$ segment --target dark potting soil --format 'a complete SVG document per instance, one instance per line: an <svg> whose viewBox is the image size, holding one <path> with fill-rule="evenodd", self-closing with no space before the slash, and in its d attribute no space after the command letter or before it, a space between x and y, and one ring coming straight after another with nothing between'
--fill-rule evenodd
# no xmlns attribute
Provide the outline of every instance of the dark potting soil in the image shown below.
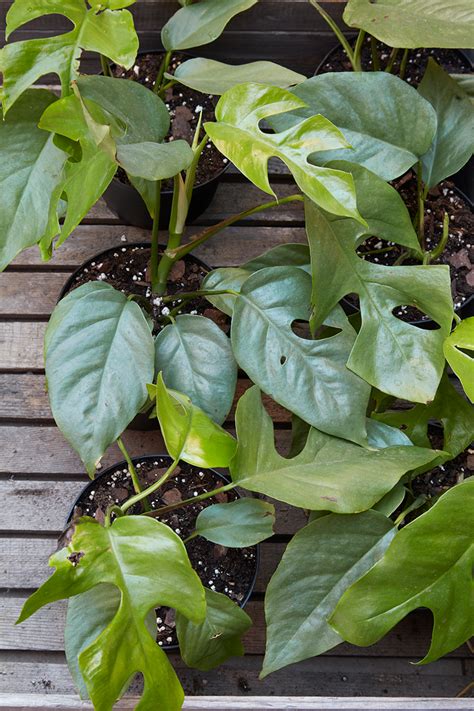
<svg viewBox="0 0 474 711"><path fill-rule="evenodd" d="M444 252L430 264L445 264L450 267L451 277L451 288L455 310L460 309L474 292L474 215L468 203L454 191L453 183L444 181L429 192L425 205L425 238L426 248L431 250L437 246L442 234L443 228L444 212L448 213L450 222L448 241ZM376 235L368 239L357 249L357 253L363 258L375 263L391 266L399 258L404 248L391 242L380 240ZM404 201L413 219L417 213L417 191L415 174L411 171L392 182ZM411 305L403 305L395 311L395 315L405 321L428 320L427 316ZM354 306L358 304L358 299L352 295L347 298ZM407 258L402 265L410 265L420 263Z"/></svg>
<svg viewBox="0 0 474 711"><path fill-rule="evenodd" d="M253 583L256 569L256 547L240 548L229 548L212 543L201 537L196 537L185 544L192 565L205 587L226 595L238 604L243 602ZM220 487L228 483L212 472L181 463L163 487L148 498L153 510L185 500ZM134 492L131 478L127 468L124 466L97 480L97 487L79 499L74 510L74 516L92 516L103 524L108 506L112 504L122 505ZM231 491L218 493L213 497L164 514L157 519L170 527L183 540L190 536L195 529L196 519L201 510L215 503L225 503L238 499L237 492ZM175 628L174 610L164 607L156 609L157 619L157 642L161 647L178 644ZM138 478L144 487L152 484L163 475L171 462L169 457L157 457L152 460L144 460L135 464ZM138 514L143 511L141 502L128 510L130 514Z"/></svg>
<svg viewBox="0 0 474 711"><path fill-rule="evenodd" d="M214 112L216 101L214 96L198 92L179 84L176 84L166 90L164 101L170 113L171 124L167 140L174 140L183 139L192 145L200 114L202 114L202 123L215 120ZM145 54L138 57L133 68L128 70L118 67L113 68L116 77L134 80L152 90L164 54ZM228 159L223 156L209 140L199 161L196 173L196 186L207 182L221 173L228 163ZM168 73L173 74L177 67L189 57L176 52L172 58ZM117 176L121 182L128 183L128 178L123 170L119 169ZM163 181L163 190L173 190L173 179ZM206 135L202 127L200 133L200 140Z"/></svg>
<svg viewBox="0 0 474 711"><path fill-rule="evenodd" d="M438 49L421 48L409 50L404 79L413 86L418 86L425 72L429 57L433 57L438 64L446 71L451 74L464 74L472 71L469 61L456 50L448 49ZM330 72L339 72L352 71L352 67L345 51L342 47L337 47L319 69L318 74ZM370 38L367 37L364 42L362 52L362 69L368 71L373 69L373 65L370 44ZM377 42L378 54L380 62L380 70L385 70L390 56L391 48L381 42ZM400 66L404 50L400 50L394 63L392 73L399 76Z"/></svg>

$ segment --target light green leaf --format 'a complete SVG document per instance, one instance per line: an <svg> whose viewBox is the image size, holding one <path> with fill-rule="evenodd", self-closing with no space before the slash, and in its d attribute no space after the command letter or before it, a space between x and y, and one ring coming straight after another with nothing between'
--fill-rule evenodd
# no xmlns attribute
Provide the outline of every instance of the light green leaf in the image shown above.
<svg viewBox="0 0 474 711"><path fill-rule="evenodd" d="M370 508L394 487L406 472L435 459L438 452L411 446L394 446L381 449L366 449L347 441L329 436L311 427L304 449L296 457L284 458L275 450L273 423L262 405L259 390L254 386L241 397L236 410L236 425L238 441L237 451L230 468L234 483L250 491L261 493L292 505L312 510L326 510L338 513L358 513Z"/></svg>
<svg viewBox="0 0 474 711"><path fill-rule="evenodd" d="M158 705L171 711L180 711L184 696L179 682L169 661L147 629L145 619L149 611L159 606L171 606L196 623L204 621L206 607L204 590L198 577L192 568L182 541L169 527L151 518L140 516L126 516L116 520L111 527L104 528L92 518L85 517L77 524L70 544L50 558L50 565L56 568L54 573L26 602L17 622L22 622L46 604L86 592L102 583L113 584L120 592L120 607L100 635L79 654L79 667L95 709L110 709L125 690L134 672L142 672L144 679L144 691L139 705L143 708L154 708Z"/></svg>
<svg viewBox="0 0 474 711"><path fill-rule="evenodd" d="M55 215L57 202L53 198L61 182L63 168L69 155L55 146L52 134L37 127L38 122L45 109L56 101L56 97L49 91L37 89L27 92L9 114L0 121L0 151L2 158L0 165L0 181L2 185L2 208L0 214L0 272L4 269L15 257L21 251L39 242L45 234L55 233L57 218L50 223L51 212Z"/></svg>
<svg viewBox="0 0 474 711"><path fill-rule="evenodd" d="M171 80L175 80L184 85L202 93L217 95L221 95L238 84L249 82L254 82L282 88L287 88L304 81L306 77L282 66L268 61L259 61L237 65L231 65L211 59L199 58L192 58L179 65L173 75L167 73L166 77Z"/></svg>
<svg viewBox="0 0 474 711"><path fill-rule="evenodd" d="M236 442L232 436L214 422L198 407L194 405L188 397L174 390L168 390L164 383L162 374L159 373L156 386L149 386L149 393L152 398L156 398L156 405L157 415L168 452L175 459L179 459L197 467L227 467L236 450Z"/></svg>
<svg viewBox="0 0 474 711"><path fill-rule="evenodd" d="M469 98L458 85L433 59L429 58L427 69L418 88L418 92L431 103L436 112L437 118L437 130L431 146L427 153L422 157L423 175L423 181L428 188L435 186L444 179L458 172L466 163L472 155L474 148L474 107Z"/></svg>
<svg viewBox="0 0 474 711"><path fill-rule="evenodd" d="M153 181L170 178L187 169L192 162L194 154L189 144L184 139L162 144L149 142L118 146L117 151L117 158L120 165L131 175Z"/></svg>
<svg viewBox="0 0 474 711"><path fill-rule="evenodd" d="M347 25L365 30L389 46L405 48L432 47L450 48L473 47L473 39L474 27L471 0L457 0L447 3L442 0L371 0L349 0L344 11L343 19Z"/></svg>
<svg viewBox="0 0 474 711"><path fill-rule="evenodd" d="M472 571L474 562L474 478L457 485L444 494L433 507L405 527L396 535L384 556L366 575L345 592L329 621L344 639L360 646L367 646L375 643L411 611L420 607L428 608L433 612L434 626L430 649L422 662L431 662L455 649L474 634L474 605Z"/></svg>
<svg viewBox="0 0 474 711"><path fill-rule="evenodd" d="M107 9L98 13L95 7L89 9L83 0L68 0L61 2L54 0L15 0L7 14L7 39L12 32L31 20L50 14L63 14L75 25L72 31L53 37L25 40L6 45L0 52L0 70L3 74L3 102L4 112L8 111L21 94L45 74L53 73L59 76L63 90L66 94L72 81L78 77L80 58L83 50L101 53L117 64L130 68L133 64L138 50L138 38L134 28L132 14L127 10L121 9L117 10Z"/></svg>
<svg viewBox="0 0 474 711"><path fill-rule="evenodd" d="M207 123L203 126L216 147L241 170L244 175L263 191L276 196L269 183L267 165L269 158L276 156L287 165L300 189L318 204L333 213L361 219L356 207L355 194L352 178L349 174L332 169L316 167L308 163L308 156L316 151L348 148L349 144L339 130L329 121L321 115L313 116L278 134L264 133L259 127L260 121L281 113L304 107L306 103L284 89L252 83L237 85L225 93L218 102L216 109L217 123Z"/></svg>
<svg viewBox="0 0 474 711"><path fill-rule="evenodd" d="M233 355L229 339L214 322L201 316L180 315L160 332L155 340L156 370L162 372L164 381L169 388L180 391L186 395L213 420L219 424L224 422L232 405L237 379L237 365Z"/></svg>
<svg viewBox="0 0 474 711"><path fill-rule="evenodd" d="M176 616L176 627L181 655L186 665L204 671L208 671L218 666L230 658L236 656L243 656L244 650L241 638L252 625L251 619L240 607L224 594L215 592L205 588L207 608L205 620L201 624L190 621L183 615L178 612Z"/></svg>
<svg viewBox="0 0 474 711"><path fill-rule="evenodd" d="M472 356L463 351L474 351L474 316L461 321L446 339L443 345L444 354L447 361L460 380L467 395L472 402L474 402L474 360Z"/></svg>
<svg viewBox="0 0 474 711"><path fill-rule="evenodd" d="M403 484L400 482L379 501L373 506L373 510L379 512L388 517L395 512L402 503L406 494L406 490Z"/></svg>
<svg viewBox="0 0 474 711"><path fill-rule="evenodd" d="M395 533L392 522L380 513L368 511L360 514L343 516L332 514L321 517L301 529L290 542L268 586L265 598L265 614L267 626L266 653L261 678L290 664L318 655L339 644L342 640L330 626L327 621L342 593L365 573L384 553Z"/></svg>
<svg viewBox="0 0 474 711"><path fill-rule="evenodd" d="M307 200L306 207L306 222L312 260L313 280L312 302L314 306L312 318L313 327L317 327L340 299L350 293L359 294L362 325L346 365L367 382L385 393L416 402L428 402L434 398L444 367L442 344L449 331L453 313L449 269L445 266L404 266L388 267L364 260L356 254L356 247L370 234L414 248L417 244L406 209L396 191L363 167L353 167L360 207L370 226L365 229L352 220L335 220ZM391 311L402 305L412 305L424 312L441 326L436 330L423 330L396 317Z"/></svg>
<svg viewBox="0 0 474 711"><path fill-rule="evenodd" d="M325 432L361 443L366 443L365 413L370 392L369 386L345 367L357 335L339 306L327 317L325 324L340 331L326 339L310 340L296 335L291 327L295 320L308 321L311 286L310 276L298 267L271 267L257 272L248 278L242 286L239 298L235 301L231 330L231 340L235 357L239 365L256 384L276 401L312 425Z"/></svg>
<svg viewBox="0 0 474 711"><path fill-rule="evenodd" d="M198 534L210 541L223 546L241 548L254 545L273 535L273 527L275 520L275 511L273 505L262 500L246 497L228 503L211 505L205 508L199 513L196 522L196 530Z"/></svg>
<svg viewBox="0 0 474 711"><path fill-rule="evenodd" d="M423 155L428 151L436 131L436 114L430 103L404 81L388 73L382 72L343 72L325 74L308 79L291 92L306 103L307 107L282 116L272 117L269 123L277 130L286 130L304 119L321 113L340 129L352 147L352 151L320 153L311 156L310 161L318 165L323 165L333 160L342 159L361 164L387 181L393 179L405 172Z"/></svg>
<svg viewBox="0 0 474 711"><path fill-rule="evenodd" d="M59 316L53 316L45 337L45 366L52 412L58 426L66 438L79 454L91 476L105 451L120 435L146 402L147 396L146 384L154 377L154 343L148 324L139 306L120 292L103 283L83 285L67 296L57 307Z"/></svg>
<svg viewBox="0 0 474 711"><path fill-rule="evenodd" d="M182 49L187 49L204 45L213 41L219 37L228 23L234 16L256 4L257 0L200 0L200 2L186 5L176 12L164 26L161 32L161 37L163 45L167 51Z"/></svg>

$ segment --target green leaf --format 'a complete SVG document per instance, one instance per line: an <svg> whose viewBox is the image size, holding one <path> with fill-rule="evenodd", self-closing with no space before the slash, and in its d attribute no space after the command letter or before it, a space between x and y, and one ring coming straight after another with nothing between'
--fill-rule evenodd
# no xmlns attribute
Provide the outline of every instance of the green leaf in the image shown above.
<svg viewBox="0 0 474 711"><path fill-rule="evenodd" d="M257 0L200 0L200 2L183 7L174 14L162 28L161 37L163 45L167 51L182 49L187 49L204 45L212 42L220 36L227 24L234 16L256 4Z"/></svg>
<svg viewBox="0 0 474 711"><path fill-rule="evenodd" d="M431 146L427 153L422 157L423 180L427 188L431 188L447 177L457 173L468 161L474 150L474 107L469 98L452 78L430 56L426 71L418 88L418 92L431 103L436 112L437 118L437 130Z"/></svg>
<svg viewBox="0 0 474 711"><path fill-rule="evenodd" d="M269 158L276 156L287 165L300 189L318 204L333 213L361 219L356 207L355 194L352 178L349 174L332 169L316 167L308 163L308 156L315 151L349 148L349 144L339 130L329 121L321 115L313 116L278 134L264 133L259 127L260 120L305 106L305 102L284 89L253 83L237 85L225 93L218 102L216 109L217 123L207 123L203 126L216 147L239 168L244 175L263 191L276 196L269 183L267 165Z"/></svg>
<svg viewBox="0 0 474 711"><path fill-rule="evenodd" d="M146 402L147 396L146 384L152 380L154 371L154 343L148 324L139 306L120 292L103 283L82 285L58 304L58 316L54 312L46 333L45 344L45 366L52 412L58 426L66 438L79 454L91 476L105 451L120 435Z"/></svg>
<svg viewBox="0 0 474 711"><path fill-rule="evenodd" d="M104 528L93 519L85 517L77 524L70 544L50 558L50 564L56 568L54 573L26 602L17 622L22 622L43 606L61 599L84 593L103 583L113 584L120 592L120 605L116 613L100 635L79 654L79 667L95 709L110 709L123 693L135 672L142 672L144 679L144 690L140 705L143 709L161 707L171 711L180 711L184 696L179 682L169 661L147 629L145 619L149 611L159 606L171 606L196 623L204 621L206 607L204 590L198 577L192 568L182 541L169 527L151 518L140 516L125 516L116 520L111 527Z"/></svg>
<svg viewBox="0 0 474 711"><path fill-rule="evenodd" d="M37 127L38 122L44 110L55 102L56 98L51 92L41 89L35 89L27 92L9 114L0 121L0 151L2 158L0 165L0 181L2 185L2 207L0 215L0 272L4 269L15 257L21 251L39 242L45 234L55 230L54 219L52 226L50 222L51 204L57 209L53 197L61 182L63 168L69 155L55 146L52 134Z"/></svg>
<svg viewBox="0 0 474 711"><path fill-rule="evenodd" d="M161 373L159 373L156 386L149 386L149 395L156 398L156 405L157 415L168 452L176 460L180 459L192 465L200 467L227 467L236 450L236 442L233 437L209 418L199 407L195 406L187 396L166 387Z"/></svg>
<svg viewBox="0 0 474 711"><path fill-rule="evenodd" d="M190 166L194 155L190 145L184 140L179 140L162 144L147 142L137 144L117 146L117 158L120 165L131 175L151 181L155 181L172 177L185 170Z"/></svg>
<svg viewBox="0 0 474 711"><path fill-rule="evenodd" d="M357 580L383 555L395 532L392 522L380 513L369 511L356 515L326 515L305 526L292 538L268 586L265 598L265 614L267 626L266 651L261 678L288 665L320 654L342 642L338 634L330 627L327 621L342 593Z"/></svg>
<svg viewBox="0 0 474 711"><path fill-rule="evenodd" d="M214 322L201 316L180 315L160 332L155 340L156 370L161 371L167 387L181 392L188 396L196 406L200 408L212 419L220 425L224 422L231 408L237 380L237 365L233 355L229 339Z"/></svg>
<svg viewBox="0 0 474 711"><path fill-rule="evenodd" d="M379 512L388 517L395 512L402 503L406 494L406 490L403 484L400 482L379 501L373 506L373 510Z"/></svg>
<svg viewBox="0 0 474 711"><path fill-rule="evenodd" d="M467 395L472 402L474 402L474 361L473 357L463 351L474 351L474 317L470 317L460 322L449 336L445 340L443 346L444 355L447 361L460 380Z"/></svg>
<svg viewBox="0 0 474 711"><path fill-rule="evenodd" d="M416 402L428 402L434 398L444 367L442 344L449 332L453 311L450 283L449 267L428 265L387 267L364 260L356 254L356 248L369 234L417 249L417 243L406 209L396 191L375 175L360 166L354 166L354 173L361 209L368 222L367 230L352 220L335 220L307 200L306 207L306 221L312 261L313 287L311 300L314 307L312 318L313 327L317 327L340 299L350 293L359 294L362 324L346 366L367 382L385 393ZM412 305L429 315L441 328L433 330L421 329L396 317L391 311L402 305Z"/></svg>
<svg viewBox="0 0 474 711"><path fill-rule="evenodd" d="M474 75L471 73L467 74L450 74L450 76L458 85L469 98L472 103L474 100Z"/></svg>
<svg viewBox="0 0 474 711"><path fill-rule="evenodd" d="M393 446L380 449L365 449L345 440L329 436L311 427L304 449L296 457L284 458L275 449L273 424L262 404L258 388L254 386L241 397L236 410L236 424L238 443L236 455L230 466L233 483L251 491L261 493L292 505L312 510L326 510L338 513L358 513L370 508L394 487L406 472L435 459L438 452L411 446Z"/></svg>
<svg viewBox="0 0 474 711"><path fill-rule="evenodd" d="M325 74L308 79L291 91L308 106L283 116L271 117L270 124L277 130L287 130L305 118L321 113L340 129L353 149L350 154L346 151L313 154L310 159L313 164L324 165L332 160L344 159L364 166L386 180L394 179L406 171L428 151L436 131L436 114L429 102L405 82L387 72L343 72Z"/></svg>
<svg viewBox="0 0 474 711"><path fill-rule="evenodd" d="M199 514L196 521L196 530L198 534L210 541L224 546L241 548L254 545L273 535L273 527L275 520L275 511L273 505L261 500L247 497L223 504L217 504L204 508Z"/></svg>
<svg viewBox="0 0 474 711"><path fill-rule="evenodd" d="M241 638L251 626L252 622L248 615L235 603L223 594L205 588L207 608L205 622L197 623L190 621L183 615L178 612L176 616L176 629L178 637L181 655L186 665L203 671L208 671L218 666L233 656L243 656L244 650Z"/></svg>
<svg viewBox="0 0 474 711"><path fill-rule="evenodd" d="M344 11L343 19L347 25L365 30L389 46L405 48L434 47L449 48L472 47L472 5L470 0L458 0L454 3L447 3L442 0L429 0L429 2L413 2L413 0L349 0Z"/></svg>
<svg viewBox="0 0 474 711"><path fill-rule="evenodd" d="M474 563L474 479L468 479L445 493L432 508L399 531L384 556L365 576L345 592L329 621L344 639L360 646L367 646L375 643L411 611L420 607L431 609L434 619L433 635L430 648L422 663L431 662L455 649L474 634L474 620L472 570Z"/></svg>
<svg viewBox="0 0 474 711"><path fill-rule="evenodd" d="M298 267L272 267L256 272L245 281L234 307L231 331L231 340L235 357L239 365L256 384L277 402L322 431L362 443L366 442L365 414L370 391L369 386L345 367L357 335L339 306L327 317L325 324L340 331L327 339L309 340L296 335L291 327L295 320L308 321L311 286L310 276Z"/></svg>
<svg viewBox="0 0 474 711"><path fill-rule="evenodd" d="M63 91L66 95L72 81L78 77L80 58L83 50L101 53L117 64L130 68L133 64L138 50L138 38L134 28L132 14L127 10L106 9L98 13L95 7L88 9L84 0L68 0L61 2L54 0L15 0L7 14L7 39L12 32L31 20L50 14L58 14L66 16L75 26L72 31L53 37L26 40L6 45L0 52L0 70L3 74L3 105L5 114L25 90L46 74L53 73L59 76Z"/></svg>
<svg viewBox="0 0 474 711"><path fill-rule="evenodd" d="M254 82L282 88L287 88L304 81L306 77L282 66L268 61L259 61L237 65L231 65L211 59L199 58L192 58L179 65L174 74L166 74L165 76L197 91L208 94L221 95L238 84L249 82Z"/></svg>

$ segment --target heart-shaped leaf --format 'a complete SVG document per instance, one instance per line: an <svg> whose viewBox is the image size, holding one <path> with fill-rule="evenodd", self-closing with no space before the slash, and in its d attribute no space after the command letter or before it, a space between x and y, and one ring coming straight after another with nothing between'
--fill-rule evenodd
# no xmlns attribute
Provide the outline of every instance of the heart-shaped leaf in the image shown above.
<svg viewBox="0 0 474 711"><path fill-rule="evenodd" d="M231 338L234 354L240 366L254 382L277 402L322 431L362 443L366 442L365 415L370 389L366 383L347 369L346 364L357 335L339 306L326 319L325 324L340 331L328 338L312 340L296 336L291 327L295 320L308 321L311 290L311 277L298 267L272 267L256 272L245 281L234 306L231 333Z"/></svg>
<svg viewBox="0 0 474 711"><path fill-rule="evenodd" d="M211 505L205 508L199 513L196 522L196 532L208 540L226 547L236 547L240 548L254 545L273 535L273 527L275 520L275 511L273 505L262 500L246 497L228 503Z"/></svg>
<svg viewBox="0 0 474 711"><path fill-rule="evenodd" d="M169 51L181 49L187 49L204 45L213 41L219 37L228 23L234 16L256 4L257 0L200 0L200 2L192 4L187 4L175 13L162 28L161 35L163 46Z"/></svg>
<svg viewBox="0 0 474 711"><path fill-rule="evenodd" d="M149 142L118 146L117 151L117 158L120 165L132 176L151 181L156 181L172 177L185 170L190 166L194 155L190 146L184 139L162 144Z"/></svg>
<svg viewBox="0 0 474 711"><path fill-rule="evenodd" d="M268 61L259 61L237 65L231 65L211 59L199 58L194 58L184 62L178 66L174 74L166 74L167 79L179 81L178 82L197 91L208 94L221 95L238 84L253 82L286 88L304 81L306 77L282 66Z"/></svg>
<svg viewBox="0 0 474 711"><path fill-rule="evenodd" d="M194 623L178 612L176 616L176 629L178 637L181 655L187 666L204 671L208 671L218 666L228 659L235 656L243 656L244 650L241 638L252 625L252 621L244 611L226 595L218 593L206 588L206 619L201 623Z"/></svg>
<svg viewBox="0 0 474 711"><path fill-rule="evenodd" d="M394 446L381 449L366 449L347 441L329 436L311 427L304 449L296 457L284 458L275 449L273 423L262 405L259 390L254 386L241 397L236 410L236 423L238 442L236 455L230 466L233 481L237 485L305 509L325 510L340 513L358 513L370 508L394 487L405 473L436 458L438 452L413 446Z"/></svg>
<svg viewBox="0 0 474 711"><path fill-rule="evenodd" d="M350 147L342 133L329 121L321 115L313 116L278 134L264 133L259 127L260 121L281 113L304 107L306 103L284 89L253 83L237 85L225 93L218 102L216 109L217 123L207 123L203 126L216 147L239 168L244 175L263 191L276 196L268 182L268 159L276 155L287 165L300 189L314 201L333 213L361 219L356 206L353 182L349 174L333 169L317 167L308 163L308 156L315 151L331 150Z"/></svg>
<svg viewBox="0 0 474 711"><path fill-rule="evenodd" d="M395 533L393 523L382 514L372 511L367 511L357 515L344 515L331 514L319 518L301 529L291 540L268 586L265 597L265 614L267 626L266 653L261 678L288 665L321 654L343 641L327 622L343 592L364 574L384 553Z"/></svg>
<svg viewBox="0 0 474 711"><path fill-rule="evenodd" d="M443 346L444 354L448 363L459 378L467 395L472 402L474 402L474 357L464 351L474 351L474 317L472 317L460 322L453 331L446 339Z"/></svg>
<svg viewBox="0 0 474 711"><path fill-rule="evenodd" d="M352 151L321 153L311 156L311 162L322 166L335 159L344 159L364 166L386 180L394 179L405 172L429 150L436 130L436 114L430 103L404 81L388 73L382 72L343 72L325 74L310 78L291 91L308 106L291 113L270 118L270 124L277 130L287 130L301 121L317 114L322 114L340 129L352 147Z"/></svg>
<svg viewBox="0 0 474 711"><path fill-rule="evenodd" d="M434 624L431 646L422 663L431 662L455 649L474 634L474 622L472 570L474 563L474 479L468 479L445 493L432 508L399 531L381 560L361 579L346 591L337 606L330 622L343 639L359 646L367 646L375 643L411 611L420 607L428 608L433 612Z"/></svg>
<svg viewBox="0 0 474 711"><path fill-rule="evenodd" d="M139 306L120 292L103 283L81 285L59 304L48 327L45 342L45 364L51 408L57 424L66 438L79 454L91 476L105 451L120 435L143 406L147 398L146 384L152 380L154 371L154 345L149 326Z"/></svg>
<svg viewBox="0 0 474 711"><path fill-rule="evenodd" d="M232 405L237 379L237 365L233 355L229 339L217 325L209 319L199 316L179 315L173 323L166 326L158 335L155 342L156 360L156 371L162 371L164 381L169 388L180 391L186 395L211 418L219 424L223 424Z"/></svg>
<svg viewBox="0 0 474 711"><path fill-rule="evenodd" d="M192 568L182 541L169 527L151 518L140 516L125 516L118 519L107 529L91 518L84 516L76 526L70 544L50 558L50 564L56 568L54 573L26 602L17 622L22 622L43 606L61 599L84 593L102 583L113 584L120 592L120 605L112 619L102 632L79 654L79 669L95 708L110 709L126 689L133 674L140 671L144 678L144 689L140 705L144 708L160 707L176 711L180 710L184 697L180 684L170 663L146 627L145 620L150 610L162 605L172 607L199 625L204 619L206 607L204 590L198 577Z"/></svg>

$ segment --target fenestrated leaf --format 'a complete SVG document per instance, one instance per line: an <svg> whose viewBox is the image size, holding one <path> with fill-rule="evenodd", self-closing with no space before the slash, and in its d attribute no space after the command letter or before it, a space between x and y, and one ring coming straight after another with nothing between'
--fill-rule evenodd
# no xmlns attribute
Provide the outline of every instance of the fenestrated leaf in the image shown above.
<svg viewBox="0 0 474 711"><path fill-rule="evenodd" d="M434 398L444 367L442 344L449 331L453 312L449 271L446 266L430 265L388 267L364 260L356 254L356 248L369 235L396 242L412 249L419 249L406 209L396 191L375 175L360 166L353 166L359 203L368 223L367 230L353 220L335 220L307 200L306 207L306 222L312 260L313 288L311 300L314 307L312 322L317 327L340 299L350 293L359 294L362 325L347 363L348 367L369 383L383 392L415 402L428 402ZM391 311L402 305L411 305L426 313L441 326L438 330L422 330L396 317Z"/></svg>
<svg viewBox="0 0 474 711"><path fill-rule="evenodd" d="M200 467L227 467L236 450L236 442L234 438L207 416L205 412L191 402L190 398L177 391L167 389L159 372L156 386L149 386L148 390L151 397L156 400L156 412L168 452L175 459L180 459L192 465Z"/></svg>
<svg viewBox="0 0 474 711"><path fill-rule="evenodd" d="M91 476L105 451L121 434L147 400L146 384L152 380L154 371L154 345L149 326L139 306L124 295L105 283L83 285L66 297L57 307L59 316L54 315L47 330L45 342L45 364L51 408L57 424L66 438L79 454Z"/></svg>
<svg viewBox="0 0 474 711"><path fill-rule="evenodd" d="M469 98L452 78L435 62L433 58L429 58L428 65L422 80L418 88L419 93L430 102L436 112L437 118L437 129L432 143L427 153L422 156L423 180L426 186L430 188L436 185L445 178L458 172L470 158L474 149L474 107Z"/></svg>
<svg viewBox="0 0 474 711"><path fill-rule="evenodd" d="M433 507L405 527L396 535L382 559L361 579L346 591L337 606L329 622L344 639L360 646L367 646L375 643L412 610L422 607L430 609L435 620L430 648L422 663L431 662L455 649L474 634L474 606L472 572L474 561L474 478L457 485L444 494Z"/></svg>
<svg viewBox="0 0 474 711"><path fill-rule="evenodd" d="M163 144L148 142L117 146L117 158L119 163L130 175L152 181L160 180L172 177L190 166L194 155L190 145L184 140L178 140Z"/></svg>
<svg viewBox="0 0 474 711"><path fill-rule="evenodd" d="M223 546L240 548L254 545L273 535L273 527L275 520L275 513L274 506L268 502L253 498L246 497L228 503L211 505L205 508L199 513L196 522L196 529L197 533L210 541Z"/></svg>
<svg viewBox="0 0 474 711"><path fill-rule="evenodd" d="M207 318L185 314L176 317L175 321L164 328L158 335L155 341L156 363L156 371L162 371L164 381L169 388L180 391L186 395L211 418L219 424L223 424L232 405L237 379L237 364L233 355L229 339L215 323Z"/></svg>
<svg viewBox="0 0 474 711"><path fill-rule="evenodd" d="M295 320L308 321L311 290L311 277L298 267L272 267L256 272L245 281L234 306L231 330L231 340L235 357L240 366L257 385L277 402L320 430L361 443L366 443L365 413L370 392L369 386L345 366L356 338L356 334L339 305L327 318L325 324L340 331L331 337L314 340L302 338L295 334L291 327Z"/></svg>
<svg viewBox="0 0 474 711"><path fill-rule="evenodd" d="M168 50L187 49L207 44L218 38L227 24L234 16L256 4L257 0L201 0L197 3L186 5L176 12L164 26L161 32L162 45Z"/></svg>
<svg viewBox="0 0 474 711"><path fill-rule="evenodd" d="M343 17L345 23L351 27L362 28L389 46L405 48L432 47L450 48L473 47L472 5L470 0L458 0L448 3L441 0L375 0L348 0Z"/></svg>
<svg viewBox="0 0 474 711"><path fill-rule="evenodd" d="M106 9L100 12L94 7L88 8L84 0L68 0L61 2L54 0L15 0L7 14L7 39L12 32L31 20L50 14L58 14L66 16L75 26L72 31L53 37L25 40L6 45L0 52L0 70L3 74L3 102L4 112L8 111L21 94L45 74L53 73L59 76L63 90L67 93L69 85L78 76L81 53L85 50L101 53L116 63L130 68L134 62L138 48L138 38L135 31L131 13L127 10Z"/></svg>
<svg viewBox="0 0 474 711"><path fill-rule="evenodd" d="M306 77L273 62L265 61L259 61L237 65L231 65L211 59L199 58L192 58L179 65L173 74L166 74L167 79L179 81L178 82L197 91L208 94L221 95L238 84L253 82L286 88L304 81Z"/></svg>
<svg viewBox="0 0 474 711"><path fill-rule="evenodd" d="M17 622L22 622L46 604L86 592L103 583L113 584L120 592L120 606L110 622L99 636L79 654L79 667L95 709L110 709L122 694L134 673L141 672L144 678L144 690L140 705L144 708L156 708L157 704L171 711L180 711L184 696L180 684L169 661L147 629L145 619L150 610L162 605L172 607L196 623L204 621L206 607L204 590L198 577L192 568L182 541L169 527L151 518L140 516L124 516L116 520L111 527L105 528L89 517L84 517L77 524L70 544L50 558L50 565L56 568L54 573L25 603Z"/></svg>
<svg viewBox="0 0 474 711"><path fill-rule="evenodd" d="M262 404L258 388L254 386L241 397L236 410L236 423L238 443L237 451L230 468L234 483L251 491L261 493L292 505L312 510L326 510L338 513L358 513L370 508L395 486L406 472L435 459L438 452L411 446L400 445L378 449L366 449L345 440L329 436L311 427L304 449L296 457L284 458L275 449L273 424Z"/></svg>
<svg viewBox="0 0 474 711"><path fill-rule="evenodd" d="M392 522L380 513L369 511L360 514L343 516L332 514L321 517L306 526L297 533L288 545L275 573L270 580L265 597L265 613L267 628L266 653L261 678L288 665L320 654L337 645L343 640L330 626L327 621L342 593L357 580L383 555L395 532Z"/></svg>
<svg viewBox="0 0 474 711"><path fill-rule="evenodd" d="M28 91L9 114L0 121L0 150L2 157L0 164L0 181L2 185L2 208L0 214L0 272L4 269L20 251L37 243L51 229L50 220L51 203L56 190L60 184L64 165L68 158L67 154L55 145L52 134L36 127L43 112L57 100L51 92L41 89Z"/></svg>
<svg viewBox="0 0 474 711"><path fill-rule="evenodd" d="M205 671L211 670L233 656L242 656L245 652L240 638L252 625L251 619L238 605L225 595L205 588L207 609L205 621L199 624L191 621L178 612L176 616L176 629L178 637L181 655L187 666Z"/></svg>
<svg viewBox="0 0 474 711"><path fill-rule="evenodd" d="M263 191L276 196L268 182L268 159L275 155L287 165L300 189L314 201L333 213L361 219L356 206L354 186L350 175L341 171L313 166L308 163L308 156L315 151L330 150L350 147L341 132L323 116L318 115L299 122L287 130L277 134L264 133L259 127L260 121L281 113L304 107L306 103L284 89L253 83L248 83L233 87L222 96L216 107L216 123L205 123L205 130L217 148L239 168L244 175Z"/></svg>
<svg viewBox="0 0 474 711"><path fill-rule="evenodd" d="M292 93L304 101L308 107L279 116L271 117L270 124L277 130L286 130L304 119L320 113L335 124L343 133L353 150L313 154L310 159L312 163L324 165L330 161L341 159L361 164L386 180L394 179L405 172L429 149L436 130L436 114L430 103L404 81L388 73L382 72L343 72L339 73L328 73L311 78L296 87Z"/></svg>
<svg viewBox="0 0 474 711"><path fill-rule="evenodd" d="M460 380L467 395L472 402L474 402L474 357L464 351L474 351L474 317L466 319L457 325L453 332L445 339L443 346L444 354L447 361Z"/></svg>

